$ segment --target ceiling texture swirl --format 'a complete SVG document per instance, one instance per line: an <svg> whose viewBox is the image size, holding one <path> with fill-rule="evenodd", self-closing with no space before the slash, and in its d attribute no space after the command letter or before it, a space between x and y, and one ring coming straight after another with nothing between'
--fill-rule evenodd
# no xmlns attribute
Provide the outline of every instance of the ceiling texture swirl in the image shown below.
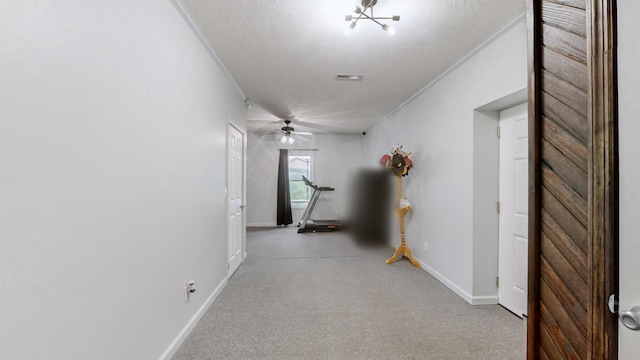
<svg viewBox="0 0 640 360"><path fill-rule="evenodd" d="M345 20L345 15L354 15L353 10L362 3L358 0L180 0L234 79L253 105L248 112L248 131L259 133L277 129L285 123L281 119L290 119L297 130L318 133L360 133L389 114L434 80L502 26L524 10L524 0L378 0L374 8L375 16L400 15L400 21L386 21L397 30L392 37L373 21L361 19L349 35L344 34L350 23ZM337 74L365 75L361 80L337 80Z"/></svg>

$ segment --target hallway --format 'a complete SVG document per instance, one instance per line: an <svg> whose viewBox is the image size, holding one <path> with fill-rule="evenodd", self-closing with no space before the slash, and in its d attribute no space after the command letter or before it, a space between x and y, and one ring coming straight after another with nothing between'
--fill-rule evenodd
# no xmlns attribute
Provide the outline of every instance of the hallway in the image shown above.
<svg viewBox="0 0 640 360"><path fill-rule="evenodd" d="M407 261L399 261L389 267L384 261L393 250L368 251L355 247L344 233L297 234L295 228L272 228L268 229L248 229L247 236L248 257L175 355L173 360L202 359L484 359L525 359L526 324L498 305L471 306L427 273L414 267Z"/></svg>

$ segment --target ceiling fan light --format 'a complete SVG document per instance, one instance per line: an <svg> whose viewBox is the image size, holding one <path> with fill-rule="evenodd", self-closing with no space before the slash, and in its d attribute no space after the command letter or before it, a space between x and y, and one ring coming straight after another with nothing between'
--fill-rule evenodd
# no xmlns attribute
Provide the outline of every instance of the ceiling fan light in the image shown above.
<svg viewBox="0 0 640 360"><path fill-rule="evenodd" d="M289 143L287 144L292 144L296 141L295 140L292 136L288 136L287 142Z"/></svg>
<svg viewBox="0 0 640 360"><path fill-rule="evenodd" d="M287 135L285 134L284 133L280 139L280 142L284 144L288 143L287 142Z"/></svg>

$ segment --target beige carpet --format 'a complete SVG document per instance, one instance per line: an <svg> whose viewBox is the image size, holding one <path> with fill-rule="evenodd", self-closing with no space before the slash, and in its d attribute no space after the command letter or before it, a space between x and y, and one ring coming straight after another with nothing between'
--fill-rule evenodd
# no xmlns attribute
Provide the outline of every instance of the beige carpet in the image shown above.
<svg viewBox="0 0 640 360"><path fill-rule="evenodd" d="M423 270L415 268L406 259L387 266L384 261L394 250L368 251L355 247L344 233L297 234L295 228L249 230L247 237L248 257L175 355L173 360L202 359L504 359L525 359L526 323L499 306L471 306Z"/></svg>

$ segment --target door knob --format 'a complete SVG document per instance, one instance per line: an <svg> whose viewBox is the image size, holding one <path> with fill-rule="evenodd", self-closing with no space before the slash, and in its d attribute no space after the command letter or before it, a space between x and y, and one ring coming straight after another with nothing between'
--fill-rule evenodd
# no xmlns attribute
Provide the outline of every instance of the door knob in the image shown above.
<svg viewBox="0 0 640 360"><path fill-rule="evenodd" d="M618 317L623 325L631 330L640 331L640 306L634 306L631 310L623 311L618 310L619 303L618 298L614 293L609 298L608 305L610 312L614 314L618 313Z"/></svg>
<svg viewBox="0 0 640 360"><path fill-rule="evenodd" d="M619 318L623 325L631 330L635 330L636 331L640 330L640 306L636 306L631 309L632 310L622 311L619 314Z"/></svg>

